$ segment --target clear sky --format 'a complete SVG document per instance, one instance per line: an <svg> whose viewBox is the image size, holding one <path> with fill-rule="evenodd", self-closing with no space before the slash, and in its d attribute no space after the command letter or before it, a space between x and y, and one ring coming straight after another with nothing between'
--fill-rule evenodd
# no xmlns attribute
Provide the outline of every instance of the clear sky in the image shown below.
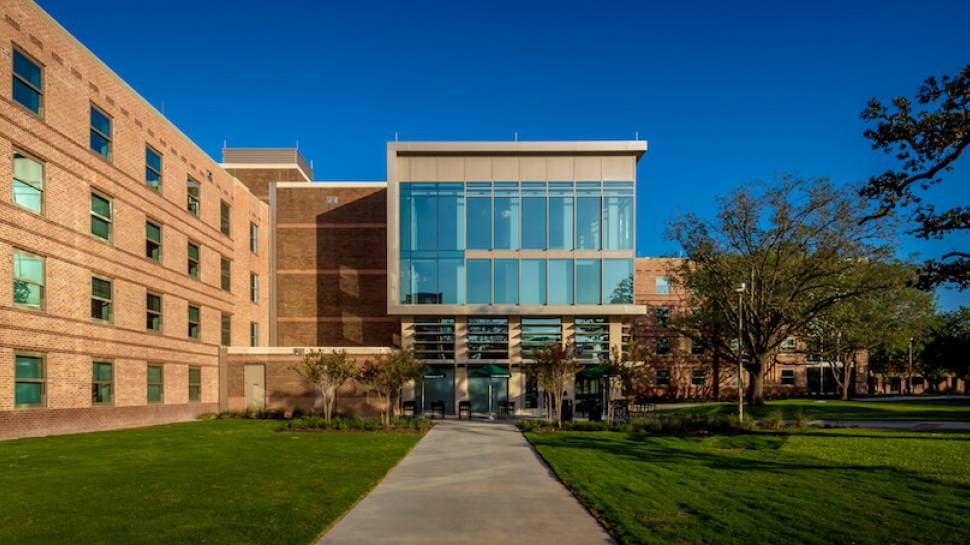
<svg viewBox="0 0 970 545"><path fill-rule="evenodd" d="M886 158L868 147L858 115L871 95L883 98L912 93L927 75L953 73L970 60L970 3L965 1L877 2L742 2L400 1L172 1L161 3L103 0L95 5L75 0L39 0L44 8L218 161L223 141L238 147L300 147L320 180L384 179L386 142L398 132L401 140L508 140L586 139L647 139L650 147L638 166L638 255L677 255L677 246L663 235L669 217L684 210L710 215L715 198L742 184L786 172L856 183L888 166ZM970 203L970 158L964 158L932 199L940 204ZM965 236L934 243L905 239L899 253L932 256L970 243ZM970 303L969 292L939 292L944 309Z"/></svg>

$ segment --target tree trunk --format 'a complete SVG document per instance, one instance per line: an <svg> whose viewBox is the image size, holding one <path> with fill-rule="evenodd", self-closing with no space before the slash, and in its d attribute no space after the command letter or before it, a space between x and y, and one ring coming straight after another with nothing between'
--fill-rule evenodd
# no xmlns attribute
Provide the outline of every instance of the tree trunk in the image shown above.
<svg viewBox="0 0 970 545"><path fill-rule="evenodd" d="M764 405L763 395L764 373L764 363L758 358L755 363L751 363L745 366L748 372L747 397L749 405Z"/></svg>
<svg viewBox="0 0 970 545"><path fill-rule="evenodd" d="M713 397L715 401L720 401L720 355L718 351L714 350L712 362L713 372Z"/></svg>

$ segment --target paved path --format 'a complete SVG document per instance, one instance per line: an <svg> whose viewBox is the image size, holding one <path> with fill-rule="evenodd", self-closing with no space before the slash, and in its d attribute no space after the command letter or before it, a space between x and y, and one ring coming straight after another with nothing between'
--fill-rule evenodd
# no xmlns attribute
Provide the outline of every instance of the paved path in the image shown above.
<svg viewBox="0 0 970 545"><path fill-rule="evenodd" d="M949 430L957 430L970 431L970 422L954 421L905 421L897 420L877 421L855 420L818 420L810 423L813 425L823 427L858 428L873 428L918 431Z"/></svg>
<svg viewBox="0 0 970 545"><path fill-rule="evenodd" d="M400 545L467 544L590 545L614 543L605 531L556 478L513 425L493 422L437 421L435 426L388 476L319 541L319 545Z"/></svg>

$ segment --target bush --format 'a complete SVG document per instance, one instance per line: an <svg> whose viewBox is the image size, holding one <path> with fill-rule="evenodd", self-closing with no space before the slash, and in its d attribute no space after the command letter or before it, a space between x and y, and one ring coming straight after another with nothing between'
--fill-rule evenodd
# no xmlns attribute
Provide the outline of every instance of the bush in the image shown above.
<svg viewBox="0 0 970 545"><path fill-rule="evenodd" d="M408 432L424 432L431 428L431 420L419 418L401 418L393 420L390 427L385 427L383 421L379 418L361 418L350 416L340 416L332 418L329 427L322 416L316 415L288 420L282 423L278 431L300 432L323 431L385 431Z"/></svg>
<svg viewBox="0 0 970 545"><path fill-rule="evenodd" d="M706 433L754 429L754 420L748 419L740 422L736 416L709 415L678 413L654 413L609 426L603 421L585 421L563 422L562 431L606 431L665 434ZM557 431L554 425L538 420L523 420L518 422L519 429L524 432L546 432Z"/></svg>
<svg viewBox="0 0 970 545"><path fill-rule="evenodd" d="M784 416L781 410L776 409L765 419L764 419L759 422L759 426L763 428L776 431L782 429L785 425L785 421Z"/></svg>

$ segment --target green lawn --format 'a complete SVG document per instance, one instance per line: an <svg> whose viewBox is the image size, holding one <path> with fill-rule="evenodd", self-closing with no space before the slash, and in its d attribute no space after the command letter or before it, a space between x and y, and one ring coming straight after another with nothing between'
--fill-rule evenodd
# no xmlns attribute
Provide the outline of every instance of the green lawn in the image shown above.
<svg viewBox="0 0 970 545"><path fill-rule="evenodd" d="M624 544L834 544L970 544L970 433L923 433L871 430L808 430L785 433L756 432L707 436L667 436L605 432L528 433L528 437L559 476Z"/></svg>
<svg viewBox="0 0 970 545"><path fill-rule="evenodd" d="M20 544L73 543L98 544L308 544L373 487L421 437L415 433L353 432L319 433L276 433L279 421L219 420L106 432L0 442L0 543Z"/></svg>
<svg viewBox="0 0 970 545"><path fill-rule="evenodd" d="M930 399L914 401L855 401L796 399L770 401L761 406L745 406L745 412L756 418L765 418L780 410L786 419L795 419L799 413L810 419L851 420L966 421L970 421L970 397L965 400L934 400ZM692 407L677 409L664 409L663 405L658 405L658 410L684 412L698 414L737 414L737 403L712 403Z"/></svg>

